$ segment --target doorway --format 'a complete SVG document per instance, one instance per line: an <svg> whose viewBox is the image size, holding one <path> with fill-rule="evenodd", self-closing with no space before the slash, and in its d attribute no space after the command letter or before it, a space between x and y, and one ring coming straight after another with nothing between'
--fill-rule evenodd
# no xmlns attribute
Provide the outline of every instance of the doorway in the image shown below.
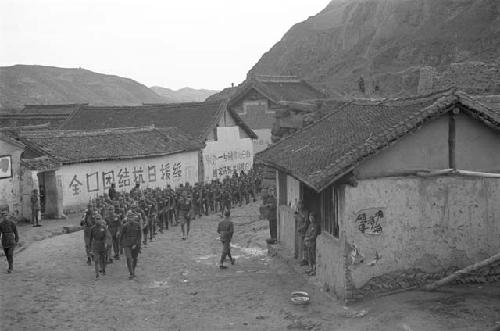
<svg viewBox="0 0 500 331"><path fill-rule="evenodd" d="M318 217L320 216L321 206L321 195L312 189L307 186L301 183L302 200L304 204L304 206L309 213L313 213Z"/></svg>
<svg viewBox="0 0 500 331"><path fill-rule="evenodd" d="M41 172L37 174L38 178L40 200L41 214L43 219L50 218L57 218L59 214L58 197L58 190L56 182L55 170L49 171Z"/></svg>

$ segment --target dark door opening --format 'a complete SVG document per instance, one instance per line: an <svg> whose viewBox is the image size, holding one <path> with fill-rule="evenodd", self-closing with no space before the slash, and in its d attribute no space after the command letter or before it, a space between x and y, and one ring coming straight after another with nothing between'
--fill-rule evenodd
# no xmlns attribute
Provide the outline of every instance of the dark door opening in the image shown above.
<svg viewBox="0 0 500 331"><path fill-rule="evenodd" d="M45 195L45 178L44 174L46 173L39 173L37 174L38 178L38 181L39 185L38 189L39 193L40 204L41 214L43 218L45 214L45 200L46 202Z"/></svg>
<svg viewBox="0 0 500 331"><path fill-rule="evenodd" d="M38 173L39 187L41 213L43 218L57 218L59 214L58 197L58 190L55 175L55 171L47 171L45 172Z"/></svg>
<svg viewBox="0 0 500 331"><path fill-rule="evenodd" d="M301 184L302 188L302 198L304 205L305 209L310 213L312 212L317 217L321 216L320 215L321 207L321 195L312 189L305 185Z"/></svg>

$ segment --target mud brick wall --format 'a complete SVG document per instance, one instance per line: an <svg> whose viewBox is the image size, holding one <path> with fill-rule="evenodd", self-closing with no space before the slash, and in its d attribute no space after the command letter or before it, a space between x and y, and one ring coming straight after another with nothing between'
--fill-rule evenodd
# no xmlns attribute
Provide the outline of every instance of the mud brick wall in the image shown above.
<svg viewBox="0 0 500 331"><path fill-rule="evenodd" d="M345 224L346 234L346 270L345 275L346 299L354 300L369 294L422 285L427 282L439 279L459 269L484 259L500 251L500 224L497 220L500 216L500 206L494 202L500 200L500 179L449 177L413 178L389 178L369 180L361 180L356 188L346 188ZM498 264L462 278L462 282L495 280L498 276Z"/></svg>

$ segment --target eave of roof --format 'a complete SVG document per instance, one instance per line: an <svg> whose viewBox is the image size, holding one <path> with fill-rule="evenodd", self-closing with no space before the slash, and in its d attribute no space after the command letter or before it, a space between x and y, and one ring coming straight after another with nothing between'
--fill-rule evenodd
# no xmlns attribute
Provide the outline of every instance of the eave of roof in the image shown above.
<svg viewBox="0 0 500 331"><path fill-rule="evenodd" d="M134 159L155 157L175 154L185 152L197 151L203 148L205 144L195 141L193 138L181 133L179 129L175 128L166 128L143 127L139 128L117 128L85 131L79 130L74 130L40 131L36 132L30 131L19 133L19 139L37 153L46 155L63 164L85 163L126 159ZM95 137L99 136L106 137L116 135L126 135L136 133L150 133L155 134L167 139L171 142L184 147L163 152L152 152L143 154L139 153L110 155L104 156L81 157L77 158L64 156L64 151L55 150L44 144L44 140L49 140L69 138L76 138ZM144 141L142 147L149 143ZM133 146L137 149L139 146ZM175 139L172 135L175 135Z"/></svg>
<svg viewBox="0 0 500 331"><path fill-rule="evenodd" d="M484 124L497 130L500 129L500 113L487 107L464 93L451 90L442 93L431 105L408 117L405 121L378 134L378 136L370 136L367 140L351 149L323 168L317 169L315 174L305 175L272 159L279 151L279 147L295 137L299 139L301 134L313 129L321 123L341 111L343 107L327 115L290 136L273 145L268 149L256 154L254 162L266 165L286 173L319 192L355 168L365 159L376 154L394 144L402 137L420 128L423 124L436 118L457 107L484 123ZM290 150L288 154L294 152Z"/></svg>

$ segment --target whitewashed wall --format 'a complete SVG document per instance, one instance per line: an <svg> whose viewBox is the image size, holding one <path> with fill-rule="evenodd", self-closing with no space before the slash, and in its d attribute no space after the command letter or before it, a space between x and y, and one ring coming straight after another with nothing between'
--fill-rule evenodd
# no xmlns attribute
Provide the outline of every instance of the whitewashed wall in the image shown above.
<svg viewBox="0 0 500 331"><path fill-rule="evenodd" d="M221 127L217 128L217 141L207 141L206 146L203 150L203 159L205 182L217 178L223 178L228 175L231 176L234 170L240 171L243 170L246 172L252 168L254 154L253 150L252 139L248 138L240 138L239 126L233 127Z"/></svg>
<svg viewBox="0 0 500 331"><path fill-rule="evenodd" d="M63 197L63 204L64 208L86 204L90 198L108 191L110 184L115 182L117 191L130 191L136 181L140 182L142 188L166 187L167 183L174 187L186 182L193 184L198 181L198 152L186 152L165 156L150 158L110 161L64 165L55 173L62 179Z"/></svg>
<svg viewBox="0 0 500 331"><path fill-rule="evenodd" d="M271 138L272 134L271 133L271 129L253 129L253 130L258 137L258 139L253 140L253 143L254 153L257 153L266 149L272 143Z"/></svg>

